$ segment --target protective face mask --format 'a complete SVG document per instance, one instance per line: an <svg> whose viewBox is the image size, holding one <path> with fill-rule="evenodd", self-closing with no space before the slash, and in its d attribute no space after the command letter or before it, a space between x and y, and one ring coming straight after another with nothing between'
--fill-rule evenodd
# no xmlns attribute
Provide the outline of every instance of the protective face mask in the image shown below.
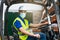
<svg viewBox="0 0 60 40"><path fill-rule="evenodd" d="M24 18L26 17L26 13L20 13L20 15L23 19Z"/></svg>

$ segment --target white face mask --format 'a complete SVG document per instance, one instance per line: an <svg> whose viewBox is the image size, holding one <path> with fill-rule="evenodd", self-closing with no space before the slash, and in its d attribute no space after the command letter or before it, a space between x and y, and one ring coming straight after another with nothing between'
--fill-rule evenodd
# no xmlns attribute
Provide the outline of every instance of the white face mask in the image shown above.
<svg viewBox="0 0 60 40"><path fill-rule="evenodd" d="M20 13L20 15L23 19L24 18L26 17L26 13Z"/></svg>

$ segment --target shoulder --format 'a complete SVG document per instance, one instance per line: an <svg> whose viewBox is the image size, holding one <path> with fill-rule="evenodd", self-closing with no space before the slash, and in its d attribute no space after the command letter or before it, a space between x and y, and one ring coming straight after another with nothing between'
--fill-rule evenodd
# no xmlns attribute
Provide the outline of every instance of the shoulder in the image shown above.
<svg viewBox="0 0 60 40"><path fill-rule="evenodd" d="M16 17L13 22L14 23L17 21L19 21L19 19L20 18Z"/></svg>

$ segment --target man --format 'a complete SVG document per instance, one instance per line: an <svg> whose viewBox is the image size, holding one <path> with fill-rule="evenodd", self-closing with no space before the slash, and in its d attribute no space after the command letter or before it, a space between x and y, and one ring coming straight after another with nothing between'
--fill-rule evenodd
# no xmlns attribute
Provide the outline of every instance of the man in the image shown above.
<svg viewBox="0 0 60 40"><path fill-rule="evenodd" d="M22 40L35 40L39 39L42 40L46 40L46 35L43 33L36 34L32 33L30 29L28 28L31 27L38 27L45 24L49 24L46 22L47 23L43 23L39 24L41 23L37 24L30 24L30 22L28 20L24 19L26 16L26 10L19 10L20 15L14 20L13 24L14 28L18 31L19 39Z"/></svg>

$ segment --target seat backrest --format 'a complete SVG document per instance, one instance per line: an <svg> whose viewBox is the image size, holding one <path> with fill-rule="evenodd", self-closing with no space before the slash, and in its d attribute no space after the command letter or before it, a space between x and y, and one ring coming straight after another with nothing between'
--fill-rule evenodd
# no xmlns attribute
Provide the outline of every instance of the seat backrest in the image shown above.
<svg viewBox="0 0 60 40"><path fill-rule="evenodd" d="M12 26L11 26L13 34L14 37L18 37L18 31Z"/></svg>

